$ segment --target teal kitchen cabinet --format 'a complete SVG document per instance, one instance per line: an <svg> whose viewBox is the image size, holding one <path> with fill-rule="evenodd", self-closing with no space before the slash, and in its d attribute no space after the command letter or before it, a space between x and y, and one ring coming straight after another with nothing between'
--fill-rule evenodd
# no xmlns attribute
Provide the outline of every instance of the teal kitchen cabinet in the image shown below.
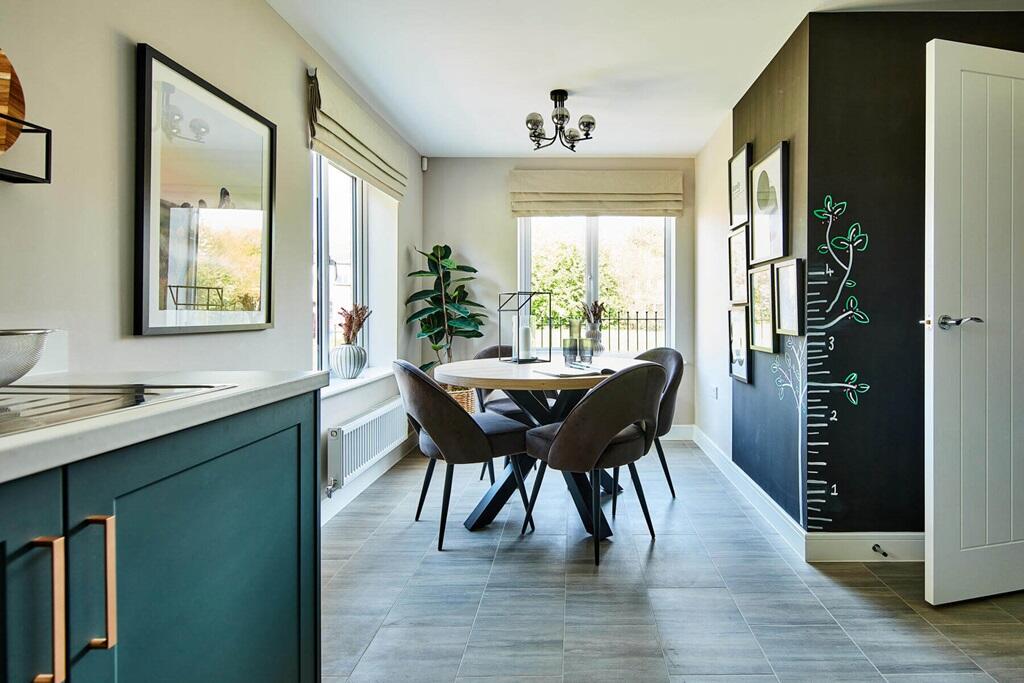
<svg viewBox="0 0 1024 683"><path fill-rule="evenodd" d="M6 616L3 644L9 683L27 683L51 666L51 550L31 540L49 534L65 538L67 621L65 646L70 683L313 682L319 681L318 570L317 393L308 393L83 460L0 486L0 536L6 559L2 612Z"/></svg>
<svg viewBox="0 0 1024 683"><path fill-rule="evenodd" d="M0 485L0 617L0 681L29 683L39 677L56 675L56 680L62 680L66 665L64 633L65 605L64 583L65 541L63 536L60 470L52 470Z"/></svg>

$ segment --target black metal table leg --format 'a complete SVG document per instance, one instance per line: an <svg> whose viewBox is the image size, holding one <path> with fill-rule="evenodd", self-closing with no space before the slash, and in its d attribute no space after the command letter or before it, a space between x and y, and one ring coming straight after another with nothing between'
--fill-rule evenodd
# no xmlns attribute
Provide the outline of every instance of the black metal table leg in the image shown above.
<svg viewBox="0 0 1024 683"><path fill-rule="evenodd" d="M587 532L593 536L593 523L592 490L590 482L586 474L566 472L562 472L569 492ZM611 536L612 532L602 512L600 516L601 528L600 540Z"/></svg>
<svg viewBox="0 0 1024 683"><path fill-rule="evenodd" d="M488 490L473 511L464 522L465 527L472 531L479 530L485 527L493 521L510 498L518 492L518 485L510 462L502 471L494 483ZM522 471L528 471L534 460L525 455L515 456L520 459L520 464Z"/></svg>

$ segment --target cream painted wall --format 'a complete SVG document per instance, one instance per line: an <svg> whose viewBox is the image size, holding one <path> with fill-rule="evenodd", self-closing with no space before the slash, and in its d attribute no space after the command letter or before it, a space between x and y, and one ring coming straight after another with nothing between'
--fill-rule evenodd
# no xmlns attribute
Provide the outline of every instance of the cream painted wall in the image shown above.
<svg viewBox="0 0 1024 683"><path fill-rule="evenodd" d="M0 43L17 69L26 93L28 118L54 130L53 184L41 186L0 184L0 327L51 327L69 330L69 369L83 371L130 369L306 369L312 366L312 180L306 128L306 65L318 66L321 82L332 81L365 109L369 109L325 62L263 0L177 0L93 0L86 2L35 0L28 2L0 2ZM276 220L274 259L274 330L256 332L160 337L132 337L135 67L135 44L145 41L275 122L278 130ZM402 275L414 266L407 247L422 243L422 179L417 151L402 143L410 185L399 209L398 266ZM398 345L400 355L418 358L419 346L403 326ZM410 290L401 277L399 292Z"/></svg>
<svg viewBox="0 0 1024 683"><path fill-rule="evenodd" d="M517 283L517 224L509 209L508 176L511 169L680 169L684 175L684 212L678 219L675 240L675 309L676 347L688 362L678 397L676 424L693 424L693 387L694 329L693 325L694 211L694 160L683 158L574 158L567 152L563 157L483 158L431 158L424 180L424 244L449 243L453 248L457 258L478 268L480 279L473 283L474 298L490 307L496 306L498 292L514 288ZM469 358L476 349L496 342L497 328L494 323L485 327L486 337L477 341L459 340L455 351L458 358Z"/></svg>
<svg viewBox="0 0 1024 683"><path fill-rule="evenodd" d="M729 349L727 313L729 307L727 242L729 219L727 178L727 163L732 153L732 118L731 111L696 158L695 209L695 337L696 341L695 386L695 424L728 455L732 452L732 380L729 374Z"/></svg>

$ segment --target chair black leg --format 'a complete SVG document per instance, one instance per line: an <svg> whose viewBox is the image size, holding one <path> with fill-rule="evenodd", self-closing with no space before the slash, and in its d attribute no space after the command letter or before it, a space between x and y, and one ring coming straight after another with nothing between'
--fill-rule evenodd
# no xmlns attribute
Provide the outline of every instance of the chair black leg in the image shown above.
<svg viewBox="0 0 1024 683"><path fill-rule="evenodd" d="M487 472L487 464L485 461L482 465L481 472L479 478L482 481L484 477Z"/></svg>
<svg viewBox="0 0 1024 683"><path fill-rule="evenodd" d="M530 526L532 531L536 530L533 522L529 504L529 499L525 485L525 480L518 461L513 457L511 461L512 465L513 473L517 483L526 513L526 517L524 522Z"/></svg>
<svg viewBox="0 0 1024 683"><path fill-rule="evenodd" d="M527 506L526 518L523 523L521 531L521 535L525 534L528 522L532 522L532 514L540 489L542 480L546 471L547 464L541 460L534 484L532 495Z"/></svg>
<svg viewBox="0 0 1024 683"><path fill-rule="evenodd" d="M436 463L436 459L430 458L427 466L417 509L415 517L415 521L419 521L422 509L428 490L434 467Z"/></svg>
<svg viewBox="0 0 1024 683"><path fill-rule="evenodd" d="M668 466L665 454L659 438L655 437L655 444L660 460L671 494L672 498L676 498L674 487Z"/></svg>
<svg viewBox="0 0 1024 683"><path fill-rule="evenodd" d="M619 473L619 467L613 467L613 480L612 503L612 517L615 518L617 507L617 498L619 486L618 487Z"/></svg>
<svg viewBox="0 0 1024 683"><path fill-rule="evenodd" d="M600 560L600 549L599 544L600 540L601 518L600 494L601 486L600 480L601 474L601 469L594 469L591 474L592 512L592 528L595 532L591 535L594 548L594 558L595 566L599 566Z"/></svg>
<svg viewBox="0 0 1024 683"><path fill-rule="evenodd" d="M446 467L444 489L441 512L438 545L438 551L442 550L450 498L454 466L448 463Z"/></svg>
<svg viewBox="0 0 1024 683"><path fill-rule="evenodd" d="M655 533L644 494L634 462L628 465L630 473L638 499L645 517L646 521L651 537L655 538Z"/></svg>
<svg viewBox="0 0 1024 683"><path fill-rule="evenodd" d="M493 459L489 459L486 463L487 471L488 469L490 483L493 485L495 482L495 472L493 463Z"/></svg>

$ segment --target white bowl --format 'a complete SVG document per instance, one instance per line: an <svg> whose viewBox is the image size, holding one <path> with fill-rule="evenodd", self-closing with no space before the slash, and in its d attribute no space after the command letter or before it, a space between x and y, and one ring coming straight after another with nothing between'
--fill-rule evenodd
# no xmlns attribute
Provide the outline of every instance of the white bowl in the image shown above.
<svg viewBox="0 0 1024 683"><path fill-rule="evenodd" d="M0 330L0 387L6 386L16 381L29 372L39 360L43 350L47 336L52 330L38 329L26 329L24 330Z"/></svg>

